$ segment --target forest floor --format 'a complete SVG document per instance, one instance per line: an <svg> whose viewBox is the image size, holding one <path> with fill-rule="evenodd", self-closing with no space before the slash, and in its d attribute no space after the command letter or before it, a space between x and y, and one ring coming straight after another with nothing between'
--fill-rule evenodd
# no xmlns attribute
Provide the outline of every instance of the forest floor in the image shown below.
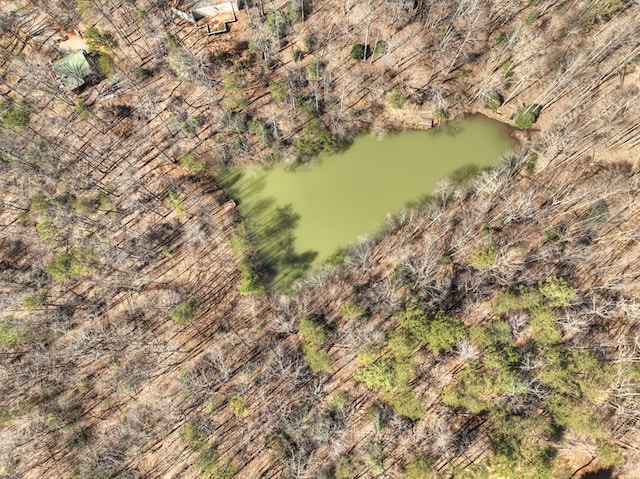
<svg viewBox="0 0 640 479"><path fill-rule="evenodd" d="M572 304L554 309L547 334L560 336L561 353L587 350L605 366L609 381L601 384L583 369L573 376L592 380L601 395L583 394L579 418L567 413L563 437L549 440L567 477L635 478L640 467L636 363L639 353L637 322L640 315L638 164L640 105L638 6L587 22L588 6L559 2L418 2L424 9L399 2L312 2L303 22L285 3L269 7L249 4L227 34L210 37L171 16L158 2L94 0L82 14L62 0L32 1L22 10L3 9L0 60L2 76L0 286L3 311L0 324L0 477L231 477L256 478L359 477L405 478L410 464L428 458L430 471L449 477L476 477L474 466L489 467L489 478L526 477L527 460L514 451L509 468L499 469L496 431L502 420L519 421L511 431L531 427L531 443L545 436L544 421L553 415L549 397L560 393L524 367L532 357L551 367L531 310L495 313L495 299L505 292L539 287L551 278L565 278L577 292ZM476 111L511 125L522 105L540 104L543 111L531 129L517 133L524 146L500 166L467 184L442 186L437 201L391 215L383 233L352 248L341 264L317 272L296 285L296 295L239 295L246 275L241 262L252 259L239 242L248 236L231 201L217 183L214 174L231 166L303 161L317 149L330 149L361 132L418 128ZM530 381L527 394L484 391L481 414L442 400L472 365L492 355L464 350L464 340L436 354L396 325L413 298L431 316L441 309L459 319L465 330L507 323L521 364L511 372ZM92 86L78 95L60 89L47 66L68 46L65 31L85 32L94 25L109 36L90 46L111 69L107 92ZM387 390L373 390L354 378L364 351L374 351L392 361L389 338L401 338L414 348L400 361L411 373L402 399L417 398L421 415L401 407ZM363 62L350 57L353 44L385 42L384 48ZM313 344L301 333L300 320L306 317L321 325L323 339ZM501 95L500 115L483 104L493 92ZM22 109L29 112L27 126L8 122ZM403 102L395 108L390 100L395 90ZM325 362L329 365L313 371L312 361ZM528 440L514 439L525 453Z"/></svg>

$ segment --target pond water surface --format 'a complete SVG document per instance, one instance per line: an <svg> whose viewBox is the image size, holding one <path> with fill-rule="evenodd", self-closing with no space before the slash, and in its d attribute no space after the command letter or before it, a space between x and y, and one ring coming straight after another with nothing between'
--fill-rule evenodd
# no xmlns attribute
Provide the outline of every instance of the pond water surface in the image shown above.
<svg viewBox="0 0 640 479"><path fill-rule="evenodd" d="M499 161L506 151L516 146L516 140L509 136L510 129L502 123L478 115L450 122L446 126L425 131L410 131L388 134L381 138L368 134L358 136L348 150L332 155L322 156L311 165L300 166L292 170L279 165L268 171L251 169L235 171L224 180L226 190L238 202L240 211L259 246L259 253L266 265L268 282L292 279L302 271L328 258L340 248L356 241L362 235L369 233L391 212L432 192L439 179L477 167L487 167Z"/></svg>

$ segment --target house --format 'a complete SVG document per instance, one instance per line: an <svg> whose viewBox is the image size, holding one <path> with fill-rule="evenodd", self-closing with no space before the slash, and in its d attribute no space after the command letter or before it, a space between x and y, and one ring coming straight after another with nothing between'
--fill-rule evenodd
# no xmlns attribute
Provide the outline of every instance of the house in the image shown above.
<svg viewBox="0 0 640 479"><path fill-rule="evenodd" d="M210 35L228 32L228 23L237 21L236 13L239 9L238 1L229 1L220 3L210 0L199 1L187 8L171 8L172 12L177 16L191 23L198 29L203 29Z"/></svg>
<svg viewBox="0 0 640 479"><path fill-rule="evenodd" d="M59 80L61 87L65 87L73 91L79 89L93 77L98 76L91 60L87 55L85 51L80 50L65 57L53 63L53 70Z"/></svg>

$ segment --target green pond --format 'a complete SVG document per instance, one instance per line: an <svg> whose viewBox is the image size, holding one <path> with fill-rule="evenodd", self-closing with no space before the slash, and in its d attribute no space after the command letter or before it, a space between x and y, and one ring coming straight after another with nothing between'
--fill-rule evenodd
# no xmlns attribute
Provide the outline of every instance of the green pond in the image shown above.
<svg viewBox="0 0 640 479"><path fill-rule="evenodd" d="M339 153L320 157L311 165L298 166L294 169L277 166L269 170L245 169L228 172L222 180L225 189L236 200L263 268L262 274L267 283L287 283L311 267L325 260L337 251L373 231L389 213L432 192L437 182L447 176L458 177L479 168L489 166L500 160L505 152L517 144L506 125L479 115L449 122L446 126L425 131L409 131L387 134L380 138L370 134L359 135L349 148Z"/></svg>

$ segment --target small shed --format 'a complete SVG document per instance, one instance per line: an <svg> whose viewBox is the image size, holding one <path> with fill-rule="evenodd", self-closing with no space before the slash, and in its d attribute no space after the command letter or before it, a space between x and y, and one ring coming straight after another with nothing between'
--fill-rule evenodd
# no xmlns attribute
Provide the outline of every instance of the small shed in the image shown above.
<svg viewBox="0 0 640 479"><path fill-rule="evenodd" d="M64 57L53 64L53 70L57 76L62 85L70 90L76 90L83 86L88 80L88 79L96 74L95 70L85 51L81 50Z"/></svg>

